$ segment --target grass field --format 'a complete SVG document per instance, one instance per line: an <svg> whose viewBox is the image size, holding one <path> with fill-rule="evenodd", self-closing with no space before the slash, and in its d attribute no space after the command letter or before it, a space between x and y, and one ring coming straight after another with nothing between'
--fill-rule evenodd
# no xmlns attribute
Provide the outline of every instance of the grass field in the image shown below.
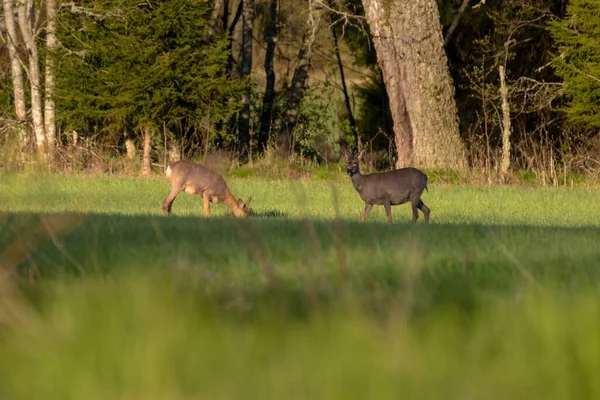
<svg viewBox="0 0 600 400"><path fill-rule="evenodd" d="M394 225L387 225L383 208L374 208L368 224L358 223L364 205L348 181L262 181L256 178L228 180L235 196L252 198L253 218L236 220L223 205L213 206L214 216L202 218L202 199L183 194L175 200L171 217L162 217L161 204L169 186L163 179L103 178L0 175L0 209L3 215L0 233L0 264L17 266L20 295L2 296L0 315L0 399L129 398L157 399L236 398L363 398L468 399L595 398L600 396L600 382L594 377L600 366L600 347L597 337L600 326L600 219L597 187L551 188L451 186L432 185L422 198L432 210L431 223L412 225L410 205L393 207Z"/></svg>

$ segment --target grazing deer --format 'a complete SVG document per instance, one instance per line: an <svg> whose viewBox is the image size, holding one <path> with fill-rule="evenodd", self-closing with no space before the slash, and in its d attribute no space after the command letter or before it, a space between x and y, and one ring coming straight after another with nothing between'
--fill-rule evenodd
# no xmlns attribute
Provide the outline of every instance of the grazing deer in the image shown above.
<svg viewBox="0 0 600 400"><path fill-rule="evenodd" d="M162 208L165 215L170 214L172 204L178 194L182 192L202 196L204 205L204 215L208 217L210 214L210 202L215 203L223 203L230 209L231 209L236 217L247 217L249 213L249 208L252 197L249 197L245 204L241 199L236 200L221 175L202 165L183 160L171 163L166 170L166 175L172 188L164 200Z"/></svg>
<svg viewBox="0 0 600 400"><path fill-rule="evenodd" d="M430 210L420 198L423 192L427 188L428 176L417 169L411 167L364 175L360 173L359 163L363 157L366 150L362 150L357 156L350 154L346 155L347 173L351 178L354 187L365 202L365 207L361 222L365 221L373 205L384 205L389 223L392 223L391 206L411 202L413 215L412 222L416 222L418 218L418 210L423 211L425 222L429 221Z"/></svg>

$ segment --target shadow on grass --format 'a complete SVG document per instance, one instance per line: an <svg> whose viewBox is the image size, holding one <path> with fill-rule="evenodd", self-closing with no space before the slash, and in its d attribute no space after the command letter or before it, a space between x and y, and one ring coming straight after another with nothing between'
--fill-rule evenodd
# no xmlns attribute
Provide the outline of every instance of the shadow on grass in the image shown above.
<svg viewBox="0 0 600 400"><path fill-rule="evenodd" d="M514 295L521 286L557 283L571 291L600 279L600 248L597 244L600 238L597 228L557 228L522 226L498 226L446 224L379 223L375 222L363 224L354 220L305 220L269 218L239 219L231 216L204 218L181 216L136 216L91 214L81 224L60 238L49 233L45 241L37 241L35 247L25 245L26 253L21 257L18 270L22 283L43 282L48 279L93 274L111 275L130 272L159 273L183 277L184 286L211 294L219 303L241 312L254 304L267 302L274 307L292 307L294 314L302 315L314 304L329 304L338 300L341 286L347 288L374 315L384 311L399 298L412 302L414 310L425 310L440 304L471 310L477 299L489 298L495 294ZM0 231L0 253L7 251L15 240L31 234L42 216L29 213L4 214ZM65 218L72 218L74 214L65 214Z"/></svg>

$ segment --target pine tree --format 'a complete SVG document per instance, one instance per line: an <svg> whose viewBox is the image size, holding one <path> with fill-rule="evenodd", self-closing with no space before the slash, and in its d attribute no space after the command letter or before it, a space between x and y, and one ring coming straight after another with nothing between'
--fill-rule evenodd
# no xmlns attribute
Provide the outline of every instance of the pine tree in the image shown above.
<svg viewBox="0 0 600 400"><path fill-rule="evenodd" d="M213 119L226 118L238 110L217 100L237 94L246 87L244 80L233 81L221 73L227 61L227 38L223 36L216 38L208 34L204 24L211 10L207 2L198 0L169 0L141 2L131 0L103 1L82 1L80 6L63 9L59 17L61 21L57 34L62 47L56 54L58 74L56 83L57 101L57 118L66 129L76 129L85 132L99 131L108 134L119 134L125 129L146 129L148 125L161 126L163 122L170 124L182 124L193 131L196 124L207 116Z"/></svg>
<svg viewBox="0 0 600 400"><path fill-rule="evenodd" d="M554 60L554 64L557 74L563 78L565 94L569 97L569 103L564 109L571 121L582 124L591 128L600 128L600 2L596 0L572 0L567 8L567 17L563 20L550 23L550 31L559 48L559 54Z"/></svg>

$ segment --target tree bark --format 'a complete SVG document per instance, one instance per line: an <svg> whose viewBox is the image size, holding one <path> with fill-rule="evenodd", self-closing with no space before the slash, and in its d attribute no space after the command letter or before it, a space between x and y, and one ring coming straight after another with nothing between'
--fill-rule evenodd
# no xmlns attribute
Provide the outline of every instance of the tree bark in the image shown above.
<svg viewBox="0 0 600 400"><path fill-rule="evenodd" d="M17 29L14 16L14 4L13 0L3 0L3 5L5 22L7 34L7 46L9 51L9 55L11 67L11 73L16 117L19 124L18 130L19 134L19 140L23 150L27 144L27 131L26 127L27 113L25 98L25 89L23 77L23 71L20 58L16 48L17 38Z"/></svg>
<svg viewBox="0 0 600 400"><path fill-rule="evenodd" d="M151 128L149 124L144 127L143 155L143 159L142 176L148 176L151 171Z"/></svg>
<svg viewBox="0 0 600 400"><path fill-rule="evenodd" d="M44 119L47 144L51 159L53 159L56 142L55 107L54 99L55 75L55 67L52 52L56 50L57 44L55 27L57 14L57 5L56 0L46 0L47 11L46 40L47 53L46 59L45 92Z"/></svg>
<svg viewBox="0 0 600 400"><path fill-rule="evenodd" d="M179 148L178 143L173 142L169 144L168 151L168 156L169 162L172 162L177 161L181 159L181 153Z"/></svg>
<svg viewBox="0 0 600 400"><path fill-rule="evenodd" d="M134 141L130 138L125 139L126 158L129 160L134 160L136 155L136 149Z"/></svg>
<svg viewBox="0 0 600 400"><path fill-rule="evenodd" d="M511 144L510 140L511 132L510 106L508 100L508 89L505 80L505 71L503 65L499 66L500 84L500 91L502 102L503 127L502 140L502 155L500 167L500 175L502 182L506 182L510 166L510 158Z"/></svg>
<svg viewBox="0 0 600 400"><path fill-rule="evenodd" d="M267 28L266 39L267 45L264 66L266 77L266 85L262 103L262 107L259 132L257 145L260 149L264 149L269 138L271 129L273 106L276 92L275 87L276 79L274 69L274 58L278 32L277 28L278 8L278 4L279 0L271 0L270 5L270 17L269 24Z"/></svg>
<svg viewBox="0 0 600 400"><path fill-rule="evenodd" d="M312 48L315 41L320 22L322 12L320 8L315 7L313 0L309 0L309 10L307 23L294 71L291 86L288 91L287 107L285 111L281 128L276 143L280 156L286 157L292 153L293 133L298 120L300 104L305 92L308 75L312 54Z"/></svg>
<svg viewBox="0 0 600 400"><path fill-rule="evenodd" d="M19 25L28 54L28 58L31 98L31 107L34 130L38 152L43 155L47 155L46 141L46 137L43 114L42 105L40 66L37 46L35 42L35 36L33 28L36 14L33 3L29 3L24 0L19 0L17 9Z"/></svg>
<svg viewBox="0 0 600 400"><path fill-rule="evenodd" d="M210 36L219 36L224 33L227 28L227 22L228 8L229 4L228 0L214 0L213 5L212 13L207 22L207 31Z"/></svg>
<svg viewBox="0 0 600 400"><path fill-rule="evenodd" d="M465 164L465 150L459 135L457 111L454 95L454 88L449 74L446 56L443 49L443 42L436 0L393 1L385 0L362 0L366 15L371 31L378 59L388 94L393 122L398 155L397 166L401 167L409 165L448 168L462 168Z"/></svg>
<svg viewBox="0 0 600 400"><path fill-rule="evenodd" d="M243 0L242 31L241 63L240 74L242 78L250 76L252 64L252 53L253 45L252 41L254 13L254 0ZM238 121L238 157L241 162L247 161L250 142L250 100L251 90L249 86L241 97L242 108L240 111Z"/></svg>

